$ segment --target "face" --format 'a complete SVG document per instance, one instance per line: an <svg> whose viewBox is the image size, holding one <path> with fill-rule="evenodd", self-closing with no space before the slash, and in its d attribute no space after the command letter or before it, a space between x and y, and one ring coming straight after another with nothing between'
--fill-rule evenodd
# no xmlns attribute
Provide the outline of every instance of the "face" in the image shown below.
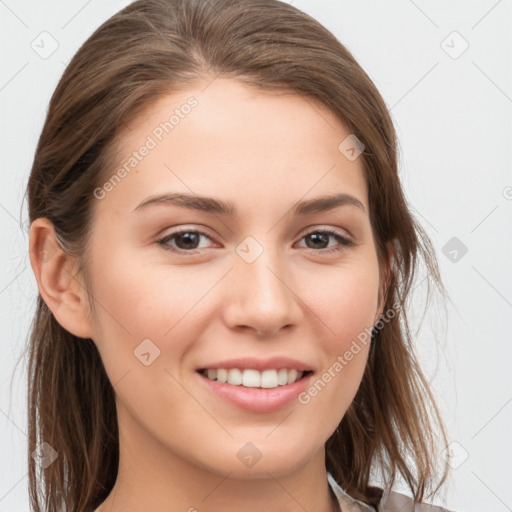
<svg viewBox="0 0 512 512"><path fill-rule="evenodd" d="M211 472L247 478L284 474L307 463L318 454L339 423L358 390L370 345L352 343L378 320L379 269L371 226L362 158L350 159L337 148L351 133L324 107L291 93L266 94L227 79L216 79L204 90L205 84L161 99L129 124L122 137L123 162L112 173L113 179L96 192L88 268L94 306L90 329L116 393L121 440L125 445L154 452L155 457L179 458ZM311 207L296 211L299 203L340 194L352 197L328 209ZM200 369L210 369L210 377L229 382L212 381L200 373ZM296 384L294 371L281 372L282 368L305 372ZM171 200L170 194L188 195L191 199ZM126 162L130 171L117 173ZM231 214L216 207L231 206ZM240 373L243 385L235 386Z"/></svg>

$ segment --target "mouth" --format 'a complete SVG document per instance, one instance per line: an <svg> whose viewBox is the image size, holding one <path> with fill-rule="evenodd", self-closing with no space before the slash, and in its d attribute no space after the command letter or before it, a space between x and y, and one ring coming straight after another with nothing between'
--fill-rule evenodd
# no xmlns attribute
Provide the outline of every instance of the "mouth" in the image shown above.
<svg viewBox="0 0 512 512"><path fill-rule="evenodd" d="M200 375L211 381L248 388L273 389L288 386L293 384L308 377L314 371L303 371L292 368L268 369L263 371L247 368L224 368L210 369L205 368L196 370Z"/></svg>
<svg viewBox="0 0 512 512"><path fill-rule="evenodd" d="M251 413L271 413L294 404L298 404L297 398L311 383L313 370L299 370L295 368L266 369L261 371L249 368L203 368L195 371L199 380L204 389L222 403L226 403Z"/></svg>

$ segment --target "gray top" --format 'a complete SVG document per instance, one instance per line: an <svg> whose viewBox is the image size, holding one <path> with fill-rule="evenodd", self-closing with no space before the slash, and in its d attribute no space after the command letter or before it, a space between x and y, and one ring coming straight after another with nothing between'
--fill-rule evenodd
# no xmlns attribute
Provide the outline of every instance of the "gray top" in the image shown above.
<svg viewBox="0 0 512 512"><path fill-rule="evenodd" d="M426 504L415 504L413 499L405 495L389 490L385 490L378 506L377 512L454 512L442 507ZM349 496L339 485L335 480L331 473L327 471L328 481L330 486L339 503L341 512L376 512L375 508Z"/></svg>

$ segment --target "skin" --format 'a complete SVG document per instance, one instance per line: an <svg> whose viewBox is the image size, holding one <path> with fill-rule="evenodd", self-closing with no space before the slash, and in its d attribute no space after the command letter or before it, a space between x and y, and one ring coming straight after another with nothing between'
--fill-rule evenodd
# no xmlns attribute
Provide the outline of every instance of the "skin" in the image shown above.
<svg viewBox="0 0 512 512"><path fill-rule="evenodd" d="M286 355L309 363L315 370L315 380L348 350L357 335L374 325L383 312L377 301L381 283L361 157L350 162L337 147L351 133L325 106L291 93L263 93L229 79L216 79L205 89L206 83L160 99L128 125L121 142L126 157L142 145L152 130L192 95L199 103L123 180L95 204L88 265L94 309L90 311L83 281L76 271L78 262L60 250L44 263L35 255L57 241L48 219L35 219L30 230L31 261L40 293L60 324L74 334L95 341L115 391L120 435L120 468L114 490L96 512L242 511L331 511L334 507L328 490L324 445L342 419L361 381L370 345L366 345L307 406L296 401L273 413L253 413L222 402L201 384L195 371L200 364L241 356ZM191 192L233 202L240 213L233 219L163 204L133 211L145 198L163 192ZM296 202L337 192L347 193L359 199L367 211L348 205L300 218L289 213ZM196 243L180 236L167 241L167 245L193 254L172 253L157 241L181 228L206 232ZM261 255L250 265L234 250L249 235L264 249ZM134 356L134 350L148 337L160 349L160 355L147 367ZM250 441L261 453L261 459L250 468L242 464L236 453ZM333 236L315 241L309 235L330 227L356 244L345 248Z"/></svg>

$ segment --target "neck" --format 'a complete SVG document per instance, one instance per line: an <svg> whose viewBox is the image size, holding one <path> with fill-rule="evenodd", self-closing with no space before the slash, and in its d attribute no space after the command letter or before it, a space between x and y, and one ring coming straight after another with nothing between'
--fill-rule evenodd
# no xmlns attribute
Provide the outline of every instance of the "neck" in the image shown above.
<svg viewBox="0 0 512 512"><path fill-rule="evenodd" d="M292 471L281 471L265 469L260 463L264 461L264 457L252 468L259 473L239 475L229 471L222 473L193 461L194 455L183 457L160 443L140 426L125 421L119 424L120 454L117 480L110 494L95 512L142 512L148 510L155 512L172 512L176 511L199 512L211 510L255 512L303 512L308 509L317 512L339 512L339 506L331 495L325 465L325 452L323 447L308 460L300 464Z"/></svg>

